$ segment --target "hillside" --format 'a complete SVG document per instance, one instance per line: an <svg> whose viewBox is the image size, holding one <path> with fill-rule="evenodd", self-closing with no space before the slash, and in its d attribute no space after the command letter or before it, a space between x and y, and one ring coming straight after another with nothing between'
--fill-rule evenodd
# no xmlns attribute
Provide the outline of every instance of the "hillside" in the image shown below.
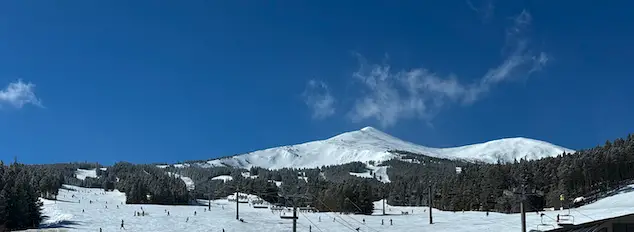
<svg viewBox="0 0 634 232"><path fill-rule="evenodd" d="M575 151L545 142L526 138L506 138L482 143L450 148L435 148L423 146L408 142L392 136L372 127L366 127L359 130L341 134L328 139L255 151L240 155L212 160L195 164L203 167L226 166L241 168L259 167L271 169L277 169L290 167L299 168L312 168L327 165L335 165L353 162L382 161L396 158L397 155L387 151L394 150L407 151L438 158L455 159L493 163L498 161L509 162L523 158L527 160L532 160L555 156L564 152L570 153Z"/></svg>

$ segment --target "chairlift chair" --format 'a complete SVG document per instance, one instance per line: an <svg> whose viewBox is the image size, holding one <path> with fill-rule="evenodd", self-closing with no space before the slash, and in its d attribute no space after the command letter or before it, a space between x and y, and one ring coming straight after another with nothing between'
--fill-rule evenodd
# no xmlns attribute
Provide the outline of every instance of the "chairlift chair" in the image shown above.
<svg viewBox="0 0 634 232"><path fill-rule="evenodd" d="M561 226L574 225L574 216L570 214L570 207L568 210L568 213L566 214L559 215L558 219L557 224Z"/></svg>
<svg viewBox="0 0 634 232"><path fill-rule="evenodd" d="M544 223L543 218L544 214L542 212L540 215L541 223L537 225L536 230L539 231L544 231L556 229L555 225L549 224Z"/></svg>

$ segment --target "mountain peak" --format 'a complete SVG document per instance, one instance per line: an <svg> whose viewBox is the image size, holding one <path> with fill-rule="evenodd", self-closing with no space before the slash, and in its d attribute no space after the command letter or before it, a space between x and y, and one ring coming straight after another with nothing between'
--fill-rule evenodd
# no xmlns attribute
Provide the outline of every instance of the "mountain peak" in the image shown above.
<svg viewBox="0 0 634 232"><path fill-rule="evenodd" d="M360 130L360 131L364 131L368 132L373 131L379 131L373 127L369 126L367 126L361 129Z"/></svg>
<svg viewBox="0 0 634 232"><path fill-rule="evenodd" d="M201 165L208 166L231 166L245 168L249 168L254 166L275 169L292 167L297 168L310 168L328 165L336 165L354 162L383 161L400 157L390 151L397 150L406 151L433 157L451 159L456 159L494 163L498 161L505 162L522 159L530 160L559 155L565 152L570 154L574 151L542 141L521 137L500 139L481 143L449 148L434 148L419 145L399 139L370 126L366 126L358 130L343 133L327 139L298 144L266 149L232 157L211 160Z"/></svg>

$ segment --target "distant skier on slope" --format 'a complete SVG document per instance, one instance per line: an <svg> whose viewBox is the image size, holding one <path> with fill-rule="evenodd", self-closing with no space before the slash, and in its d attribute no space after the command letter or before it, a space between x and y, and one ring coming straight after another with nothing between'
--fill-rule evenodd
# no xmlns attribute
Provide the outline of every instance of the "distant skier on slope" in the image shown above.
<svg viewBox="0 0 634 232"><path fill-rule="evenodd" d="M124 220L121 220L121 225L120 229L124 229L125 230L124 224Z"/></svg>

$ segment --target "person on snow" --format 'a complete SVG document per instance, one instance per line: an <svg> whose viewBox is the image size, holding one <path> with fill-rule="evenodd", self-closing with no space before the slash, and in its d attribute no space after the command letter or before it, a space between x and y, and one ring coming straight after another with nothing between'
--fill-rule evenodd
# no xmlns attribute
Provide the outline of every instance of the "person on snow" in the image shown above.
<svg viewBox="0 0 634 232"><path fill-rule="evenodd" d="M393 225L393 222L391 218L390 221L390 225Z"/></svg>
<svg viewBox="0 0 634 232"><path fill-rule="evenodd" d="M197 213L195 210L194 213L195 217Z"/></svg>
<svg viewBox="0 0 634 232"><path fill-rule="evenodd" d="M124 220L121 220L121 225L120 229L124 229L125 230L124 224Z"/></svg>

